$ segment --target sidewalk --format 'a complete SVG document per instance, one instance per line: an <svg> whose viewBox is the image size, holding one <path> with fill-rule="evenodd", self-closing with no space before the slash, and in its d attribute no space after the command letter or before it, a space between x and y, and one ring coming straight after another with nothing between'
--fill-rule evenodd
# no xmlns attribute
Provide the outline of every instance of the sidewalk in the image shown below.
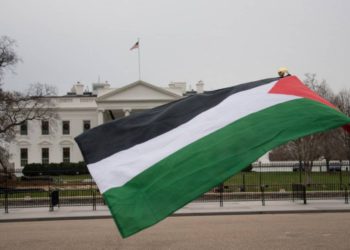
<svg viewBox="0 0 350 250"><path fill-rule="evenodd" d="M295 213L315 213L338 212L350 212L350 204L345 204L344 200L309 200L305 206L301 201L267 201L264 207L260 201L226 202L225 201L222 208L218 202L197 203L190 203L173 214L172 216L224 215L255 214L272 214ZM0 222L30 221L47 220L62 220L85 219L111 218L111 214L106 206L97 206L96 211L93 211L92 206L87 206L85 207L79 206L77 207L55 207L54 211L50 212L48 207L32 208L10 208L9 213L5 213L4 208L0 212Z"/></svg>

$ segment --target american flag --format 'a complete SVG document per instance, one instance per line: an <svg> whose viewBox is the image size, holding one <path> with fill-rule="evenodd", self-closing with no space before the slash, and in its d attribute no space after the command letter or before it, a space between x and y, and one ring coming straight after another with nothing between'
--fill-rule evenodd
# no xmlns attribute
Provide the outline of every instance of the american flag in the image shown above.
<svg viewBox="0 0 350 250"><path fill-rule="evenodd" d="M129 49L132 50L138 48L139 48L139 41L138 41Z"/></svg>

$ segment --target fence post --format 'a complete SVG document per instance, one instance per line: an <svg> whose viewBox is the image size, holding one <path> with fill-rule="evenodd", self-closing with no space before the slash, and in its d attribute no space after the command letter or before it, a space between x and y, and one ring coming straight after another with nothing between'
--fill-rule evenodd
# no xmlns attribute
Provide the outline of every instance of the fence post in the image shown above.
<svg viewBox="0 0 350 250"><path fill-rule="evenodd" d="M5 178L5 205L4 203L5 207L5 213L6 213L10 212L8 210L8 174L6 168L5 171L5 176L4 174Z"/></svg>
<svg viewBox="0 0 350 250"><path fill-rule="evenodd" d="M48 190L49 198L49 212L52 212L54 210L52 200L52 195L50 190L50 186L49 188L49 192Z"/></svg>
<svg viewBox="0 0 350 250"><path fill-rule="evenodd" d="M94 189L93 194L93 211L96 211L96 193Z"/></svg>
<svg viewBox="0 0 350 250"><path fill-rule="evenodd" d="M223 197L224 185L222 182L219 187L220 196L219 197L220 201L219 199L220 205L220 207L223 207Z"/></svg>
<svg viewBox="0 0 350 250"><path fill-rule="evenodd" d="M246 190L246 184L245 177L245 173L242 173L242 179L243 177L242 183L242 187L241 192L245 192Z"/></svg>
<svg viewBox="0 0 350 250"><path fill-rule="evenodd" d="M50 212L53 211L53 208L51 194L51 188L49 179L47 180L48 190L49 204L49 210Z"/></svg>
<svg viewBox="0 0 350 250"><path fill-rule="evenodd" d="M344 189L345 195L344 193L345 197L345 204L349 204L348 195L348 189L346 185L344 185Z"/></svg>
<svg viewBox="0 0 350 250"><path fill-rule="evenodd" d="M62 183L63 185L63 180L61 176L62 175L59 175L58 184L57 183L56 186L57 188L57 184L59 189L57 190L61 190L61 186L63 186ZM60 208L60 201L58 204L58 208Z"/></svg>
<svg viewBox="0 0 350 250"><path fill-rule="evenodd" d="M261 188L262 182L262 178L261 174L262 170L261 169L262 165L260 161L259 162L259 185Z"/></svg>
<svg viewBox="0 0 350 250"><path fill-rule="evenodd" d="M340 189L342 186L342 169L340 166L339 178L340 184Z"/></svg>
<svg viewBox="0 0 350 250"><path fill-rule="evenodd" d="M262 202L262 206L265 206L265 194L264 193L266 185L262 185L260 186L261 196Z"/></svg>
<svg viewBox="0 0 350 250"><path fill-rule="evenodd" d="M307 204L306 193L306 185L301 186L304 188L302 189L303 195L303 200L304 204Z"/></svg>
<svg viewBox="0 0 350 250"><path fill-rule="evenodd" d="M348 197L348 190L346 185L346 190L345 203L348 204L349 204ZM350 168L346 167L346 176L350 177L349 176L349 169ZM350 179L347 181L349 181L348 184L350 187Z"/></svg>
<svg viewBox="0 0 350 250"><path fill-rule="evenodd" d="M93 180L91 176L90 179L91 177L90 182L90 189L92 197L92 201L93 211L96 211L96 197L95 190L93 190Z"/></svg>

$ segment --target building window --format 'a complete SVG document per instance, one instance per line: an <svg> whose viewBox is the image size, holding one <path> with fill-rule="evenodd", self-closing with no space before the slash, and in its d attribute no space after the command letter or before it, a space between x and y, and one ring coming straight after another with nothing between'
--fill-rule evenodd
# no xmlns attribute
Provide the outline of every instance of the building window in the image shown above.
<svg viewBox="0 0 350 250"><path fill-rule="evenodd" d="M20 134L23 135L28 135L28 124L26 120L25 122L20 125Z"/></svg>
<svg viewBox="0 0 350 250"><path fill-rule="evenodd" d="M42 164L48 164L49 162L49 148L42 148Z"/></svg>
<svg viewBox="0 0 350 250"><path fill-rule="evenodd" d="M28 164L28 149L26 148L21 148L20 151L20 163L22 167L23 167Z"/></svg>
<svg viewBox="0 0 350 250"><path fill-rule="evenodd" d="M68 121L62 121L62 134L65 135L69 135L70 133L70 122Z"/></svg>
<svg viewBox="0 0 350 250"><path fill-rule="evenodd" d="M49 133L49 121L45 120L42 120L41 127L42 131L42 135L48 135Z"/></svg>
<svg viewBox="0 0 350 250"><path fill-rule="evenodd" d="M64 147L63 150L63 162L65 163L69 163L70 161L70 148L68 147Z"/></svg>
<svg viewBox="0 0 350 250"><path fill-rule="evenodd" d="M91 127L91 125L90 120L84 120L83 123L83 130L84 132L90 129Z"/></svg>

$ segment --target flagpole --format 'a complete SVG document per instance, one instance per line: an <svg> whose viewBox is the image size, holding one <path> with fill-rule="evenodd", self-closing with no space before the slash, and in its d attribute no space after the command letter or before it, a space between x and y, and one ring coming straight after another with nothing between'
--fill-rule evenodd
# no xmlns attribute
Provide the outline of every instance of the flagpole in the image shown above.
<svg viewBox="0 0 350 250"><path fill-rule="evenodd" d="M140 40L138 37L138 46L139 44L138 49L138 62L139 76L139 80L141 80L141 72L140 57Z"/></svg>

